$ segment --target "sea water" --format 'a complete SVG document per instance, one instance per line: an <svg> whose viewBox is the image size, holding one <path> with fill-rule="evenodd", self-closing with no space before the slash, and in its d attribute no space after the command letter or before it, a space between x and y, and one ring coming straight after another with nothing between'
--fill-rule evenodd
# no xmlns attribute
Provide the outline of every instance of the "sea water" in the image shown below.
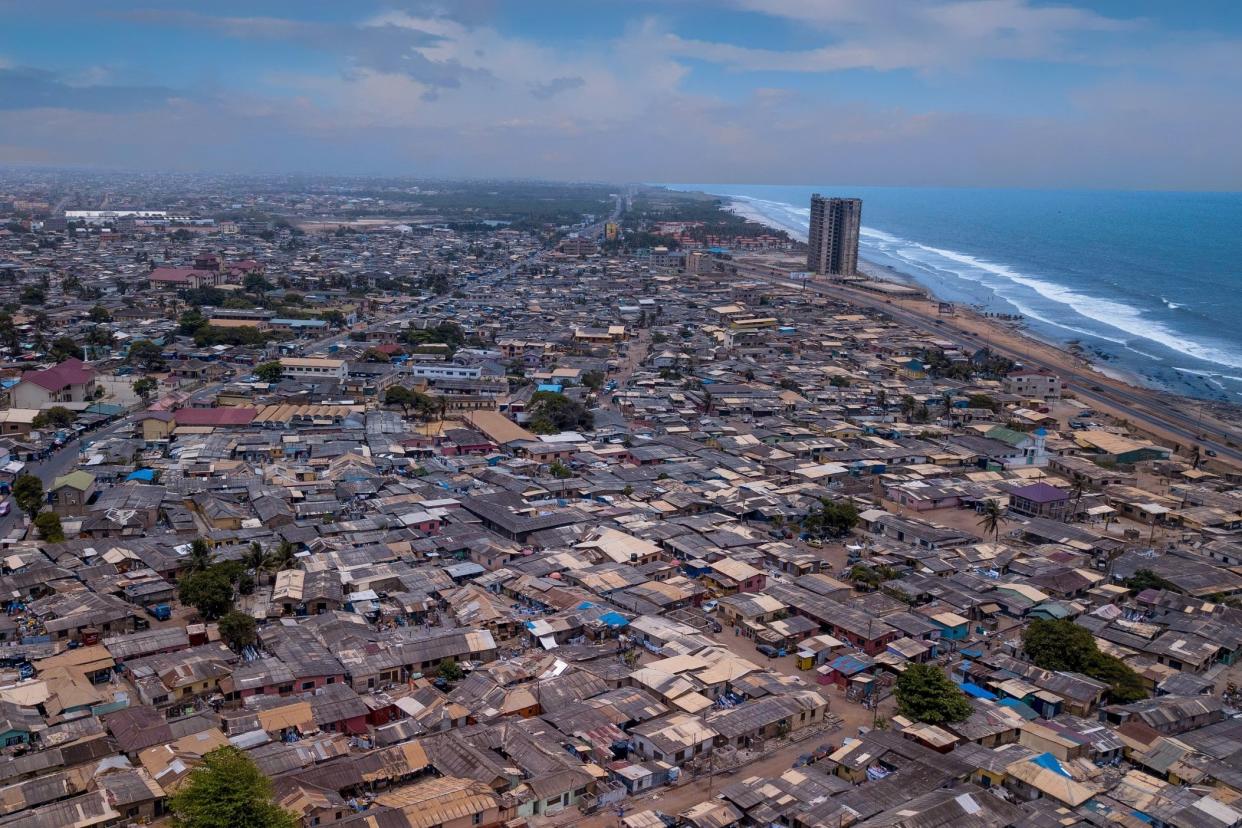
<svg viewBox="0 0 1242 828"><path fill-rule="evenodd" d="M1096 364L1119 368L1150 385L1205 398L1242 401L1242 193L1099 191L678 184L670 188L706 192L730 198L737 212L806 240L811 193L863 199L860 257L891 277L915 281L940 298L990 312L1021 315L1033 334L1059 343L1077 343Z"/></svg>

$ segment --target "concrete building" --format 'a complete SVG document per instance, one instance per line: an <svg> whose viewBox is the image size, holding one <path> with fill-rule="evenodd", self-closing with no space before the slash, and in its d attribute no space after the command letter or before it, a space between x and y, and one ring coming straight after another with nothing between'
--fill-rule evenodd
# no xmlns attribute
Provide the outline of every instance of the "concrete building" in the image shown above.
<svg viewBox="0 0 1242 828"><path fill-rule="evenodd" d="M1028 398L1049 399L1060 399L1062 391L1062 385L1060 377L1053 373L1043 369L1019 369L1012 372L1005 377L1003 383L1004 390L1008 393Z"/></svg>
<svg viewBox="0 0 1242 828"><path fill-rule="evenodd" d="M10 396L12 407L22 409L43 409L60 403L73 402L84 402L95 393L95 372L80 360L71 357L52 368L24 373L21 380L12 390Z"/></svg>
<svg viewBox="0 0 1242 828"><path fill-rule="evenodd" d="M818 274L855 275L857 267L858 242L861 217L861 199L827 198L815 193L812 197L808 243L809 249L807 263L808 270Z"/></svg>

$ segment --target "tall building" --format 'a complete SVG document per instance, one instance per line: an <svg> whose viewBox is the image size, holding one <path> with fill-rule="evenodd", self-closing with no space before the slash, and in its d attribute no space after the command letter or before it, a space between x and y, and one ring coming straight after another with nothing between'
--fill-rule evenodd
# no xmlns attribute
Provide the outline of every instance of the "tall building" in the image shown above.
<svg viewBox="0 0 1242 828"><path fill-rule="evenodd" d="M811 199L809 236L808 269L818 274L851 275L856 274L861 208L861 199L827 198L815 193Z"/></svg>

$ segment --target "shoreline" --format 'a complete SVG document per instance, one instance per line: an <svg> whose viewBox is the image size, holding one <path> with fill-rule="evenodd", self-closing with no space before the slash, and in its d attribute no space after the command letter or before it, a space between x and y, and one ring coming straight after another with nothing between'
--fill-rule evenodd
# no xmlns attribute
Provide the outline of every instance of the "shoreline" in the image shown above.
<svg viewBox="0 0 1242 828"><path fill-rule="evenodd" d="M1198 398L1154 386L1145 381L1142 375L1134 371L1107 364L1107 360L1091 359L1089 349L1084 348L1082 353L1077 353L1069 347L1069 343L1039 335L1019 319L1016 325L1001 324L1001 320L988 317L973 307L953 302L956 314L968 314L995 329L1001 329L1040 345L1056 349L1064 354L1067 359L1074 360L1100 375L1139 389L1173 394L1186 400L1198 402ZM910 274L865 258L859 253L859 275L877 281L882 281L920 289L932 300L939 302L950 301ZM746 201L730 196L715 196L727 200L727 210L751 221L785 232L805 244L805 239L787 227L773 221L761 212L750 208Z"/></svg>
<svg viewBox="0 0 1242 828"><path fill-rule="evenodd" d="M1156 386L1138 373L1093 357L1089 347L1077 352L1066 343L1039 336L1028 327L984 316L972 307L954 303L954 316L940 317L936 307L941 300L933 290L910 275L860 257L860 275L869 279L916 287L925 292L926 298L910 299L862 296L862 291L832 286L855 304L883 311L885 305L893 305L919 317L929 333L950 328L979 340L981 345L1050 365L1064 378L1088 372L1091 379L1080 395L1094 407L1119 419L1126 419L1125 407L1094 398L1099 393L1140 398L1139 408L1155 412L1173 412L1183 419L1196 421L1199 432L1226 443L1241 443L1242 406L1231 402L1203 399ZM716 195L726 204L725 209L760 224L783 231L801 242L798 234L750 209L738 210L736 198ZM1149 423L1137 426L1161 443L1186 450L1188 439Z"/></svg>
<svg viewBox="0 0 1242 828"><path fill-rule="evenodd" d="M1138 299L1114 298L1107 287L1093 293L1073 282L1042 276L1037 266L1015 267L995 261L984 252L961 253L925 239L922 243L864 226L859 271L870 277L901 284L912 284L940 299L984 314L1022 314L1029 338L1068 349L1090 361L1099 373L1167 393L1210 404L1242 422L1242 374L1235 369L1234 334L1217 325L1214 331L1202 329L1193 317L1170 318L1166 308L1148 309L1146 292ZM755 195L740 195L726 185L700 185L679 190L715 196L719 209L785 233L795 240L805 241L809 211L802 202L792 203L780 188ZM1164 295L1159 296L1164 305L1177 309Z"/></svg>
<svg viewBox="0 0 1242 828"><path fill-rule="evenodd" d="M971 306L953 303L955 318L967 315L981 323L985 323L992 329L1001 330L1064 353L1066 358L1079 362L1082 366L1103 376L1126 384L1138 389L1174 394L1187 400L1193 400L1197 402L1196 398L1152 386L1144 382L1142 376L1130 370L1113 366L1091 358L1089 349L1084 348L1078 353L1068 343L1042 336L1026 325L1023 316L1010 320L987 316ZM858 272L869 279L914 287L925 291L930 300L939 303L947 300L937 296L935 292L908 274L860 257Z"/></svg>

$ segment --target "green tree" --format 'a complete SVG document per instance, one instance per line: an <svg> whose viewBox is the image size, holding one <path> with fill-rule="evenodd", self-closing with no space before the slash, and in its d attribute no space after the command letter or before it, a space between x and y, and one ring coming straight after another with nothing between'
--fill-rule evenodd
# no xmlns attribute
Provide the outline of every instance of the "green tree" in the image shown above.
<svg viewBox="0 0 1242 828"><path fill-rule="evenodd" d="M855 584L870 590L878 589L884 582L895 579L898 573L892 568L887 566L873 567L863 563L857 563L848 570L847 577Z"/></svg>
<svg viewBox="0 0 1242 828"><path fill-rule="evenodd" d="M260 381L271 384L280 382L283 376L283 367L280 361L273 360L257 365L254 370L254 374Z"/></svg>
<svg viewBox="0 0 1242 828"><path fill-rule="evenodd" d="M362 361L370 363L388 363L392 360L389 355L375 348L367 348L361 356Z"/></svg>
<svg viewBox="0 0 1242 828"><path fill-rule="evenodd" d="M899 712L903 715L918 721L934 724L962 721L970 716L973 710L966 696L945 674L938 666L923 664L910 664L897 680L895 690Z"/></svg>
<svg viewBox="0 0 1242 828"><path fill-rule="evenodd" d="M82 349L74 338L67 336L56 337L49 349L49 357L58 363L71 358L82 359L83 355Z"/></svg>
<svg viewBox="0 0 1242 828"><path fill-rule="evenodd" d="M154 393L158 386L155 380L148 377L143 377L132 382L132 389L142 400L146 401Z"/></svg>
<svg viewBox="0 0 1242 828"><path fill-rule="evenodd" d="M42 479L32 474L26 473L17 477L12 486L12 495L19 508L29 516L32 522L45 503L44 489Z"/></svg>
<svg viewBox="0 0 1242 828"><path fill-rule="evenodd" d="M464 672L458 663L454 659L446 658L439 663L437 670L438 675L447 681L453 682L461 680L464 676Z"/></svg>
<svg viewBox="0 0 1242 828"><path fill-rule="evenodd" d="M257 541L252 541L248 547L246 552L242 554L241 563L246 569L257 574L263 568L266 557L266 553L261 544Z"/></svg>
<svg viewBox="0 0 1242 828"><path fill-rule="evenodd" d="M598 392L602 387L605 380L605 376L604 372L597 370L592 370L582 374L582 384L593 391Z"/></svg>
<svg viewBox="0 0 1242 828"><path fill-rule="evenodd" d="M59 517L56 513L49 511L43 511L34 518L34 525L38 530L42 539L50 543L58 543L65 540L65 534Z"/></svg>
<svg viewBox="0 0 1242 828"><path fill-rule="evenodd" d="M1176 585L1148 569L1144 568L1138 570L1131 576L1122 582L1125 587L1135 593L1148 589L1166 590L1174 592L1182 592Z"/></svg>
<svg viewBox="0 0 1242 828"><path fill-rule="evenodd" d="M985 394L978 393L969 395L968 402L968 408L985 409L990 410L995 412L999 407L996 401L991 397Z"/></svg>
<svg viewBox="0 0 1242 828"><path fill-rule="evenodd" d="M213 561L214 555L210 547L203 538L196 538L191 545L189 560L189 569L196 572L205 570L210 567Z"/></svg>
<svg viewBox="0 0 1242 828"><path fill-rule="evenodd" d="M1072 482L1069 493L1073 501L1073 507L1070 518L1072 519L1078 516L1080 503L1084 495L1088 490L1088 486L1085 478L1079 477L1075 477Z"/></svg>
<svg viewBox="0 0 1242 828"><path fill-rule="evenodd" d="M161 347L150 340L143 339L133 342L130 346L127 357L127 361L145 371L161 371L166 367Z"/></svg>
<svg viewBox="0 0 1242 828"><path fill-rule="evenodd" d="M841 537L847 535L858 522L859 516L857 509L852 502L846 501L835 502L822 497L818 507L809 512L802 522L803 530L813 536L821 538L828 537Z"/></svg>
<svg viewBox="0 0 1242 828"><path fill-rule="evenodd" d="M207 753L198 767L191 771L186 781L169 800L174 825L178 828L294 828L299 824L294 815L273 802L271 782L244 752L228 744Z"/></svg>
<svg viewBox="0 0 1242 828"><path fill-rule="evenodd" d="M530 415L530 429L536 433L546 434L581 429L590 430L593 426L594 420L592 412L581 404L560 393L543 391L534 393L527 410Z"/></svg>
<svg viewBox="0 0 1242 828"><path fill-rule="evenodd" d="M179 318L178 331L182 336L194 336L198 330L207 324L207 320L197 308L191 308L183 313Z"/></svg>
<svg viewBox="0 0 1242 828"><path fill-rule="evenodd" d="M229 647L237 651L254 644L257 639L257 624L253 617L245 613L234 610L223 615L218 622L218 630L221 637Z"/></svg>
<svg viewBox="0 0 1242 828"><path fill-rule="evenodd" d="M107 309L97 304L90 309L89 318L92 322L99 323L104 323L112 320L111 315Z"/></svg>
<svg viewBox="0 0 1242 828"><path fill-rule="evenodd" d="M911 422L913 416L918 405L916 399L910 395L905 395L901 398L900 409L902 414L905 418L907 423Z"/></svg>
<svg viewBox="0 0 1242 828"><path fill-rule="evenodd" d="M264 564L267 570L274 573L293 568L296 562L296 550L293 544L286 540L282 540L275 549L270 552Z"/></svg>
<svg viewBox="0 0 1242 828"><path fill-rule="evenodd" d="M1113 701L1125 704L1147 696L1140 677L1120 659L1100 652L1090 631L1068 620L1052 620L1036 619L1029 624L1023 635L1023 649L1028 658L1040 668L1057 671L1078 672L1110 685L1110 694Z"/></svg>
<svg viewBox="0 0 1242 828"><path fill-rule="evenodd" d="M1006 510L997 500L991 499L985 503L981 518L978 522L979 526L984 529L985 533L990 533L994 535L994 541L998 542L1000 529L1003 524Z"/></svg>
<svg viewBox="0 0 1242 828"><path fill-rule="evenodd" d="M340 310L329 310L320 314L320 319L324 321L332 328L337 329L344 327L346 323L346 317Z"/></svg>
<svg viewBox="0 0 1242 828"><path fill-rule="evenodd" d="M410 407L414 404L414 392L407 388L393 385L385 390L384 401L385 405L396 405L401 407L404 414L408 415Z"/></svg>
<svg viewBox="0 0 1242 828"><path fill-rule="evenodd" d="M213 620L221 617L232 609L234 597L234 584L225 568L213 566L207 569L188 573L180 579L178 587L178 597L182 603L194 607L205 620Z"/></svg>
<svg viewBox="0 0 1242 828"><path fill-rule="evenodd" d="M554 463L548 468L553 477L560 479L566 479L573 476L573 471L559 461Z"/></svg>
<svg viewBox="0 0 1242 828"><path fill-rule="evenodd" d="M73 424L77 415L72 411L62 406L54 406L38 413L32 421L32 426L37 429L50 428L66 428Z"/></svg>

